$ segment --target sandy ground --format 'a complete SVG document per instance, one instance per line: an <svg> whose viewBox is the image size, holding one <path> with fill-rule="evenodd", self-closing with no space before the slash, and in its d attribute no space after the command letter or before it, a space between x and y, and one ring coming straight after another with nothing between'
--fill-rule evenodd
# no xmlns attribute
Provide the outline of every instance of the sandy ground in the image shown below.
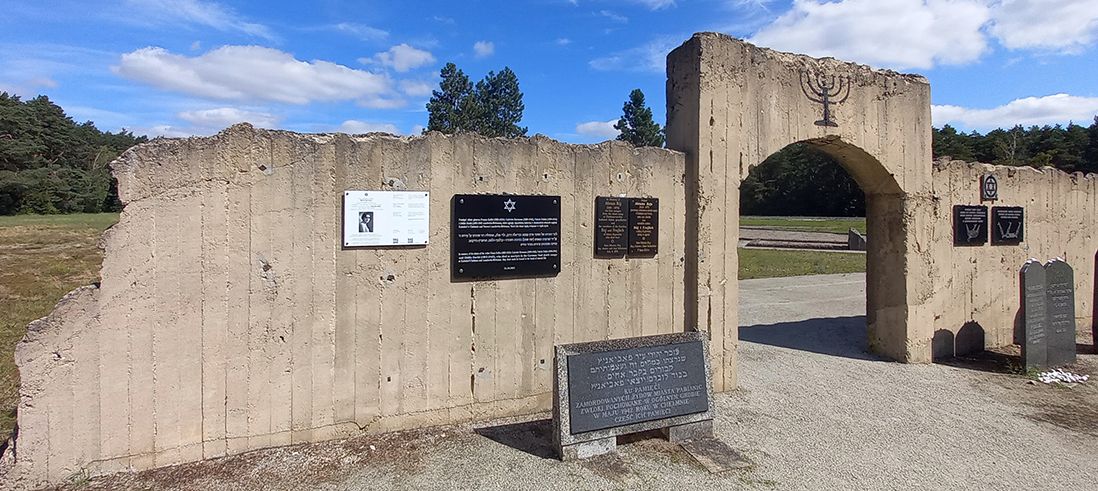
<svg viewBox="0 0 1098 491"><path fill-rule="evenodd" d="M674 444L645 436L623 439L618 454L576 463L563 463L552 458L548 422L544 419L449 427L266 450L223 459L132 474L120 474L76 483L78 489L551 489L665 488L684 489L1098 489L1098 382L1067 388L1030 384L1028 378L995 371L996 364L971 359L948 365L904 365L883 361L865 352L864 274L741 281L741 311L741 333L741 389L717 396L717 436L754 461L754 468L711 475ZM1098 375L1098 355L1084 355L1074 371Z"/></svg>

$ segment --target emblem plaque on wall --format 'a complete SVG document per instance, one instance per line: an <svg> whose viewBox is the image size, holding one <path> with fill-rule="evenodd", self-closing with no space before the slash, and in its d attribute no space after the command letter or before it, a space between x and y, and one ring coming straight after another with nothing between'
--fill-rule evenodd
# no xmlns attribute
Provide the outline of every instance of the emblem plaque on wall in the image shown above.
<svg viewBox="0 0 1098 491"><path fill-rule="evenodd" d="M998 180L994 175L989 174L982 176L981 183L981 199L984 201L993 201L998 200Z"/></svg>

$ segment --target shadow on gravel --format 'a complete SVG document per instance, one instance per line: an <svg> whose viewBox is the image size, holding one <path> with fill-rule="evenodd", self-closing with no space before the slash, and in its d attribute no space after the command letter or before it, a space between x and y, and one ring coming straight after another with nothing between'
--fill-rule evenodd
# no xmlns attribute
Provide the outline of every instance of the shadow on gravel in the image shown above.
<svg viewBox="0 0 1098 491"><path fill-rule="evenodd" d="M867 347L867 334L866 316L851 316L849 317L819 318L800 321L767 325L741 326L739 330L739 337L742 341L817 353L833 356L872 361L884 361L884 359L869 353Z"/></svg>
<svg viewBox="0 0 1098 491"><path fill-rule="evenodd" d="M480 428L475 429L476 433L498 443L544 459L556 459L556 452L552 445L552 423L549 419Z"/></svg>

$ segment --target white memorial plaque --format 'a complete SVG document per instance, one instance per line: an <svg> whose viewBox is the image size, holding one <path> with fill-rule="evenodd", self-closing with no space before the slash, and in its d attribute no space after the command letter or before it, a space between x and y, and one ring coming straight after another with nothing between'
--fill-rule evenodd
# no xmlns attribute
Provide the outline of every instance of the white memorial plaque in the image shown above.
<svg viewBox="0 0 1098 491"><path fill-rule="evenodd" d="M345 247L412 246L428 244L429 232L429 192L423 191L345 191L343 205L343 241Z"/></svg>

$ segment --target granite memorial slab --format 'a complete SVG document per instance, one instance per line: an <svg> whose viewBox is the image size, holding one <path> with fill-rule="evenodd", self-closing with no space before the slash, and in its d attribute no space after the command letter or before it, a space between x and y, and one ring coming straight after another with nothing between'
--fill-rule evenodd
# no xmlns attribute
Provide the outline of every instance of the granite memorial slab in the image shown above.
<svg viewBox="0 0 1098 491"><path fill-rule="evenodd" d="M606 258L622 258L628 253L628 231L629 227L628 212L628 199L623 197L596 197L595 210L595 256Z"/></svg>
<svg viewBox="0 0 1098 491"><path fill-rule="evenodd" d="M1046 271L1044 267L1038 260L1031 260L1026 262L1021 271L1022 314L1023 322L1023 338L1020 343L1023 363L1026 369L1044 369L1048 367L1047 356L1047 307Z"/></svg>
<svg viewBox="0 0 1098 491"><path fill-rule="evenodd" d="M1023 242L1024 238L1024 209L1021 207L992 207L991 214L992 218L991 233L991 245L1017 245Z"/></svg>
<svg viewBox="0 0 1098 491"><path fill-rule="evenodd" d="M555 347L554 398L554 442L562 459L584 458L615 450L617 435L660 429L674 442L712 436L713 406L707 336L702 332L683 333L564 345Z"/></svg>
<svg viewBox="0 0 1098 491"><path fill-rule="evenodd" d="M451 277L456 280L477 280L551 276L559 273L561 254L561 212L559 196L526 195L455 195L452 200L451 247Z"/></svg>
<svg viewBox="0 0 1098 491"><path fill-rule="evenodd" d="M977 246L986 244L988 240L988 208L984 206L957 205L953 207L954 246Z"/></svg>
<svg viewBox="0 0 1098 491"><path fill-rule="evenodd" d="M659 202L658 198L630 198L628 202L629 210L628 223L629 227L628 246L628 252L629 256L650 257L658 254L658 228Z"/></svg>
<svg viewBox="0 0 1098 491"><path fill-rule="evenodd" d="M1050 367L1059 367L1076 362L1076 334L1074 273L1070 265L1062 260L1056 259L1047 263L1045 267L1047 286L1047 295L1046 306L1048 314L1047 326L1048 338L1048 349L1047 362Z"/></svg>

